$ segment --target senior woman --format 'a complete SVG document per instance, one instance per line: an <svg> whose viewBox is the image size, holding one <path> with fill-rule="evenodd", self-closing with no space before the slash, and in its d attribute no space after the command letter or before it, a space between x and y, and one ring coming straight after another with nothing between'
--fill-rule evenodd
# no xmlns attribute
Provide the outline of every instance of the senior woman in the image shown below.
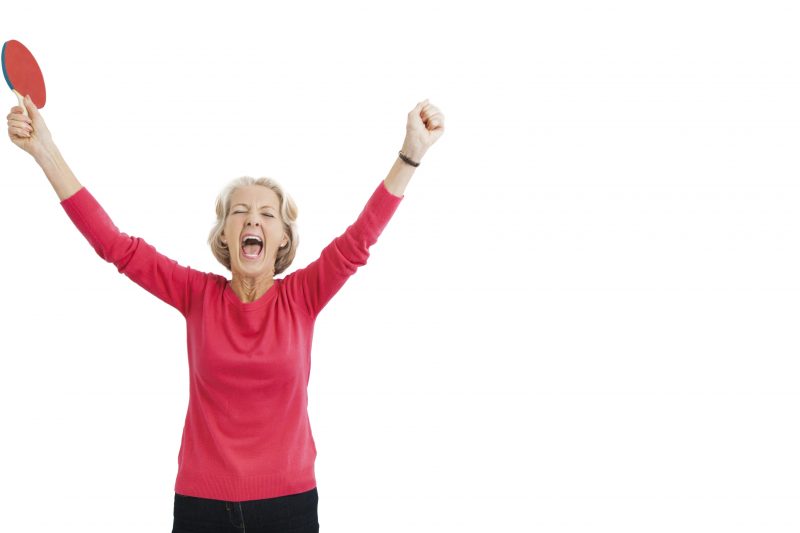
<svg viewBox="0 0 800 533"><path fill-rule="evenodd" d="M8 116L8 134L13 143L33 156L53 186L65 212L100 256L149 292L180 311L186 320L190 394L179 453L175 492L173 532L318 532L318 499L314 467L316 449L307 414L307 396L313 328L317 315L359 266L366 264L370 250L402 200L404 191L423 155L444 132L444 116L425 99L408 112L404 144L386 178L379 183L354 223L325 247L315 261L279 279L274 277L290 267L299 243L296 222L298 207L274 179L242 177L228 184L216 199L216 220L208 239L214 256L231 272L231 279L183 266L165 256L141 238L121 233L91 193L78 182L54 143L42 115L29 98L24 99L29 117L14 106Z"/></svg>

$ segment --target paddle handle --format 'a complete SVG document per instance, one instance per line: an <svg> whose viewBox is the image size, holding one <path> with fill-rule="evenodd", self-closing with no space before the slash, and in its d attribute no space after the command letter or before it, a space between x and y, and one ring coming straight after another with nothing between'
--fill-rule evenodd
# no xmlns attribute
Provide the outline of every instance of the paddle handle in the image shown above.
<svg viewBox="0 0 800 533"><path fill-rule="evenodd" d="M27 110L26 106L24 102L24 98L19 92L14 89L12 89L15 95L17 96L19 104L22 107L24 115L27 117L29 116Z"/></svg>

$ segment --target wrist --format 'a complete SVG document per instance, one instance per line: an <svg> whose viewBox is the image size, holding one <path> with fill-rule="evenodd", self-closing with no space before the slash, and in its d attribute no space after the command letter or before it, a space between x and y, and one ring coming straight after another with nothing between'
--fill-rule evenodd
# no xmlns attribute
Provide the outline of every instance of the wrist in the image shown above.
<svg viewBox="0 0 800 533"><path fill-rule="evenodd" d="M35 161L41 166L52 164L57 161L61 154L55 144L51 144L44 147L40 150L33 154Z"/></svg>
<svg viewBox="0 0 800 533"><path fill-rule="evenodd" d="M398 159L404 166L408 166L412 168L417 168L420 164L420 162L413 159L405 155L401 149L398 153Z"/></svg>
<svg viewBox="0 0 800 533"><path fill-rule="evenodd" d="M426 151L425 148L417 144L411 143L407 141L404 142L400 151L407 157L412 160L418 163L422 160Z"/></svg>
<svg viewBox="0 0 800 533"><path fill-rule="evenodd" d="M420 164L423 156L425 152L414 151L403 148L398 152L398 158L402 160L405 159L401 156L403 156L412 162L416 164L411 166L416 166ZM407 161L404 161L406 164L412 164Z"/></svg>

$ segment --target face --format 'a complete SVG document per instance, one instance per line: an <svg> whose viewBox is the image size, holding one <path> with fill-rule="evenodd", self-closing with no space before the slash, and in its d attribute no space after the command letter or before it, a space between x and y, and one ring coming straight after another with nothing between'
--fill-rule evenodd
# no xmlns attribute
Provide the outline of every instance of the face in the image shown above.
<svg viewBox="0 0 800 533"><path fill-rule="evenodd" d="M280 246L288 242L288 237L284 231L279 209L279 200L277 194L269 188L258 185L237 188L232 194L229 213L223 229L222 240L227 243L231 258L231 272L250 277L262 275L273 275L276 255ZM248 234L256 235L264 246L249 244L244 237Z"/></svg>

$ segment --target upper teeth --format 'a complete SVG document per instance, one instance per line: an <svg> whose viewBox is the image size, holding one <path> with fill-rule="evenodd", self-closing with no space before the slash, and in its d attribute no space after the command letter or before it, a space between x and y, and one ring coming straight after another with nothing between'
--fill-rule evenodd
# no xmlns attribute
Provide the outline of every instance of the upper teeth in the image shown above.
<svg viewBox="0 0 800 533"><path fill-rule="evenodd" d="M259 244L263 244L263 242L261 238L257 236L253 235L248 235L244 237L243 242L243 243L247 241L249 239L253 239L257 241L258 241Z"/></svg>

